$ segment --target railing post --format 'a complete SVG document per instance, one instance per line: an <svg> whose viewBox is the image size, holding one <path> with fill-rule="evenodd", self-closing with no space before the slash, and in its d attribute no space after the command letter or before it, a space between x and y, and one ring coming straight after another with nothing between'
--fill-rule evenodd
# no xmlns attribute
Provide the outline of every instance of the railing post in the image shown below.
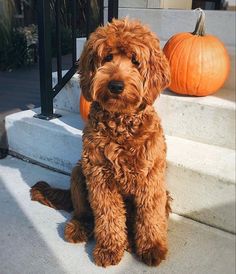
<svg viewBox="0 0 236 274"><path fill-rule="evenodd" d="M51 38L50 9L49 0L38 0L38 26L39 48L39 61L40 81L40 85L41 107L41 114L35 115L36 119L37 118L48 120L54 118L59 116L54 114L53 113L53 105L52 82L52 74L51 51Z"/></svg>
<svg viewBox="0 0 236 274"><path fill-rule="evenodd" d="M86 25L86 37L88 38L91 32L91 8L90 1L87 0L85 3L85 9Z"/></svg>
<svg viewBox="0 0 236 274"><path fill-rule="evenodd" d="M99 25L103 25L104 23L104 0L98 0L99 8Z"/></svg>
<svg viewBox="0 0 236 274"><path fill-rule="evenodd" d="M118 11L119 1L117 0L108 0L108 21L111 22L113 18L118 18Z"/></svg>
<svg viewBox="0 0 236 274"><path fill-rule="evenodd" d="M72 52L72 66L62 78L61 42L60 13L61 0L57 0L53 2L53 9L54 7L56 16L55 20L56 26L56 39L58 44L57 53L57 72L58 80L56 85L52 87L52 67L51 44L51 31L50 0L38 0L38 18L39 56L40 84L41 106L41 113L34 116L34 117L47 120L61 116L53 113L53 99L60 91L76 72L77 68L76 59L76 32L77 4L76 0L71 0L72 18L71 16L72 40L73 47ZM92 23L91 18L92 11L91 10L91 1L87 0L85 1L86 25L87 23L86 34L88 36L95 26L90 23ZM118 19L118 0L108 0L108 17L110 22L114 17ZM103 24L103 18L104 0L98 0L99 12L98 16L99 24Z"/></svg>

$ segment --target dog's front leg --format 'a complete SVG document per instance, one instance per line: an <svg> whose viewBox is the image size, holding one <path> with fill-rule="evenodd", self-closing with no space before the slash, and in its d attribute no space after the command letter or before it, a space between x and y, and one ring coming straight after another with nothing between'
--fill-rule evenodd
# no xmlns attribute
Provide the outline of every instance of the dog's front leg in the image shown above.
<svg viewBox="0 0 236 274"><path fill-rule="evenodd" d="M93 179L88 182L89 192L89 198L91 206L93 210L95 221L95 226L94 233L95 235L96 245L93 252L94 258L96 264L104 267L112 265L118 264L122 257L126 246L127 240L126 224L125 207L122 197L118 192L116 188L111 187L111 182L107 182L107 180L99 176L100 180L97 181Z"/></svg>
<svg viewBox="0 0 236 274"><path fill-rule="evenodd" d="M159 192L154 192L154 188L148 187L141 190L140 195L135 196L135 200L137 209L136 216L136 228L135 233L136 252L142 261L148 265L153 266L159 265L162 260L165 259L167 251L167 228L166 205L166 192L163 190L159 190Z"/></svg>

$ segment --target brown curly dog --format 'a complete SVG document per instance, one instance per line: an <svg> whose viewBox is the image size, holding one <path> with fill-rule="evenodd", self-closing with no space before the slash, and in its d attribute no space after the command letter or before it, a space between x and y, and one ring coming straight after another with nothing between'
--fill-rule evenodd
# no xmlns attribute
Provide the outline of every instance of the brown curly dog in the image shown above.
<svg viewBox="0 0 236 274"><path fill-rule="evenodd" d="M147 27L136 21L125 19L115 20L91 34L84 48L79 63L80 81L82 92L86 99L92 102L89 118L84 130L83 139L83 150L81 160L72 172L70 190L63 190L52 188L45 182L39 182L31 188L31 199L58 209L73 210L73 218L65 226L65 240L75 243L87 241L94 234L96 244L93 253L96 264L104 267L119 263L125 251L132 249L142 261L149 265L157 265L166 258L167 248L167 237L168 215L170 210L168 193L166 189L165 177L166 163L166 145L161 124L152 104L163 89L169 84L170 76L168 63L160 47L159 40Z"/></svg>

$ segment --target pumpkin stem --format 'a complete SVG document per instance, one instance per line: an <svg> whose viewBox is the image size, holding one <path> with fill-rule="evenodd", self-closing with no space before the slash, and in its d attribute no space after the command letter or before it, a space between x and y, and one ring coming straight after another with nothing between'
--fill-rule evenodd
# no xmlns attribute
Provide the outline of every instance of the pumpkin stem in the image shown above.
<svg viewBox="0 0 236 274"><path fill-rule="evenodd" d="M192 33L193 35L204 36L205 34L205 12L200 8L198 8L193 11L199 11L198 19L196 24L194 32Z"/></svg>

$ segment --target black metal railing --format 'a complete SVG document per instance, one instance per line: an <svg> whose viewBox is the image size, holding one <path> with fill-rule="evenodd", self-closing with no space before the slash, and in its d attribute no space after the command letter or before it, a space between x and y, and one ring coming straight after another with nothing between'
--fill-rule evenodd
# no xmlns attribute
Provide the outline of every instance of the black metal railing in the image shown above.
<svg viewBox="0 0 236 274"><path fill-rule="evenodd" d="M41 106L41 113L34 116L37 118L48 120L58 117L60 117L60 115L53 113L53 99L60 91L76 72L77 68L76 51L76 40L79 26L77 25L78 17L82 14L80 9L78 7L78 2L83 2L76 0L67 0L71 9L71 32L72 54L71 66L64 76L62 73L62 54L61 31L61 22L60 18L61 12L61 0L56 0L52 1L46 0L38 0L38 25L39 47L39 60L40 82ZM103 24L104 12L104 0L97 0L96 2L98 9L98 19L95 25L92 19L92 9L91 5L93 1L83 1L85 6L84 10L86 26L85 35L88 37L91 32L93 31L96 26ZM54 14L55 14L56 42L57 47L56 52L57 82L56 86L52 86L52 60L51 37L51 17L50 10L52 6L50 2L53 2ZM108 21L111 21L113 17L118 18L118 0L108 0Z"/></svg>

